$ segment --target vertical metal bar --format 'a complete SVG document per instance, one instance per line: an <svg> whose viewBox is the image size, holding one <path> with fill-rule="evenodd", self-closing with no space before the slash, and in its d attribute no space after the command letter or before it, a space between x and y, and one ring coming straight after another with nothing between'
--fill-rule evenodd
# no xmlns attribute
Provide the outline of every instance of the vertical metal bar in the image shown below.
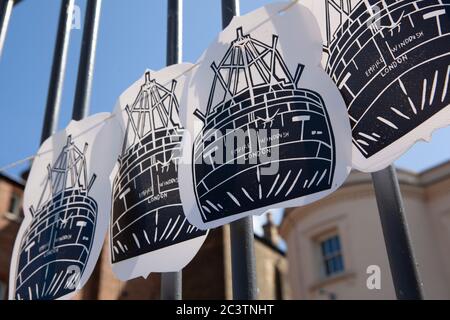
<svg viewBox="0 0 450 320"><path fill-rule="evenodd" d="M407 300L419 300L423 299L422 285L419 275L415 258L413 252L402 199L399 185L394 166L390 167L372 174L372 178L383 232L391 271L396 294L398 299Z"/></svg>
<svg viewBox="0 0 450 320"><path fill-rule="evenodd" d="M257 300L257 295L256 260L255 261L254 244L253 221L252 217L247 217L230 224L231 251L232 259L232 272L233 298L236 300ZM233 17L239 15L239 0L222 0L222 29L226 28L231 21Z"/></svg>
<svg viewBox="0 0 450 320"><path fill-rule="evenodd" d="M181 63L182 59L182 0L168 0L167 27L167 44L166 63L168 66L174 64ZM161 300L182 300L182 271L177 272L161 273Z"/></svg>
<svg viewBox="0 0 450 320"><path fill-rule="evenodd" d="M232 265L232 273L233 295L233 300L257 300L257 288L256 265L254 246L253 221L252 217L246 217L230 224L231 251Z"/></svg>
<svg viewBox="0 0 450 320"><path fill-rule="evenodd" d="M14 0L0 0L0 57L1 57L4 44L6 37L7 32L12 11L14 4Z"/></svg>
<svg viewBox="0 0 450 320"><path fill-rule="evenodd" d="M74 3L75 0L63 0L61 4L56 42L55 46L49 87L47 101L41 138L41 142L43 142L56 131L59 114L63 86L68 48L71 28Z"/></svg>
<svg viewBox="0 0 450 320"><path fill-rule="evenodd" d="M234 16L240 16L239 0L223 0L221 1L222 21L222 29L225 29L231 21L232 20Z"/></svg>
<svg viewBox="0 0 450 320"><path fill-rule="evenodd" d="M182 271L179 272L170 272L161 274L161 300L182 300Z"/></svg>
<svg viewBox="0 0 450 320"><path fill-rule="evenodd" d="M102 0L88 0L86 9L82 43L79 62L78 75L74 103L73 108L72 119L76 120L80 120L86 117L89 113L89 109L93 78L97 42L101 10Z"/></svg>

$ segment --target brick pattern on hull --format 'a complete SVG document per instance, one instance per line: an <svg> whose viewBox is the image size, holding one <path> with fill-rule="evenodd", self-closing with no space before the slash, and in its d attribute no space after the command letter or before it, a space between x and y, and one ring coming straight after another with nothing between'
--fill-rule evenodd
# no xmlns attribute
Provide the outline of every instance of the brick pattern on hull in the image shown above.
<svg viewBox="0 0 450 320"><path fill-rule="evenodd" d="M332 40L325 46L328 55L327 71L337 84L348 106L354 143L366 158L370 157L394 142L450 104L449 82L450 70L450 2L446 0L384 0L352 1L353 5L349 14L341 12L344 23L335 30L331 30ZM373 11L378 7L378 12Z"/></svg>
<svg viewBox="0 0 450 320"><path fill-rule="evenodd" d="M194 238L207 233L190 225L187 221L183 213L179 191L177 175L177 166L182 130L176 130L163 130L155 132L155 137L159 137L153 145L150 135L142 140L142 146L138 144L128 151L128 155L122 158L119 172L114 182L112 240L113 248L113 262L117 262ZM162 185L160 181L166 181Z"/></svg>
<svg viewBox="0 0 450 320"><path fill-rule="evenodd" d="M19 270L16 283L16 298L28 300L37 299L56 299L74 291L75 287L70 286L71 280L77 276L76 272L83 273L91 249L96 222L97 210L97 205L94 200L86 195L82 190L69 190L58 196L45 206L43 210L36 215L31 227L27 230L21 246L21 251L19 261ZM54 239L53 244L50 239Z"/></svg>

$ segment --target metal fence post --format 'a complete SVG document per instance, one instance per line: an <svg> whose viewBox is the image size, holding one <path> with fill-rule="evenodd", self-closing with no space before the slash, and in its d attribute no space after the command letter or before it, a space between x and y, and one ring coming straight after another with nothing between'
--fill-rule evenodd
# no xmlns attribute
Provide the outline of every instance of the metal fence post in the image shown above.
<svg viewBox="0 0 450 320"><path fill-rule="evenodd" d="M166 63L168 66L174 64L181 63L182 59L182 0L168 0L167 27L167 44ZM182 300L182 271L177 272L161 273L161 300Z"/></svg>
<svg viewBox="0 0 450 320"><path fill-rule="evenodd" d="M50 80L47 101L41 138L41 144L56 131L59 114L63 86L68 48L71 28L74 3L75 0L63 0L61 4L56 42L54 52L53 61Z"/></svg>
<svg viewBox="0 0 450 320"><path fill-rule="evenodd" d="M161 300L182 300L182 271L179 272L170 272L161 274Z"/></svg>
<svg viewBox="0 0 450 320"><path fill-rule="evenodd" d="M257 300L257 295L256 260L255 261L254 244L253 221L252 217L247 217L230 224L231 251L232 259L232 273L233 299L238 300ZM222 28L224 29L231 21L233 17L239 15L239 0L222 0Z"/></svg>
<svg viewBox="0 0 450 320"><path fill-rule="evenodd" d="M378 172L372 173L372 178L385 242L392 276L397 298L404 300L419 300L423 299L422 285L419 275L415 258L413 252L407 224L398 180L396 174L395 169L392 165L387 168Z"/></svg>
<svg viewBox="0 0 450 320"><path fill-rule="evenodd" d="M89 113L89 107L92 88L93 77L95 61L96 49L101 10L102 0L88 0L86 9L82 43L79 62L78 75L73 109L72 118L74 120L80 120L86 117Z"/></svg>
<svg viewBox="0 0 450 320"><path fill-rule="evenodd" d="M12 12L13 7L15 3L15 0L0 0L0 57L1 57L4 44L5 41L8 28L10 19Z"/></svg>
<svg viewBox="0 0 450 320"><path fill-rule="evenodd" d="M183 12L183 0L168 0L167 30L167 42L166 63L168 66L182 62L182 44L183 40L182 35L182 28L183 22L182 18Z"/></svg>
<svg viewBox="0 0 450 320"><path fill-rule="evenodd" d="M254 246L253 221L252 217L246 217L242 219L231 223L230 226L231 250L232 260L232 273L233 295L234 300L257 300L257 288L256 265Z"/></svg>

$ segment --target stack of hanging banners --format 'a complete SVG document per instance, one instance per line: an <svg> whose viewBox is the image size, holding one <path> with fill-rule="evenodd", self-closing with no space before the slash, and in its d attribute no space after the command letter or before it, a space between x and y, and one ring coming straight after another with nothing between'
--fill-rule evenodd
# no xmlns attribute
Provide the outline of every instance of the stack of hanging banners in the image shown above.
<svg viewBox="0 0 450 320"><path fill-rule="evenodd" d="M78 122L72 121L67 128L44 142L34 160L24 195L24 219L15 243L10 274L10 299L69 299L84 286L92 272L101 250L109 223L109 252L114 273L122 280L148 276L152 272L179 271L191 261L205 240L208 229L218 227L247 216L259 215L272 208L302 206L323 199L344 183L352 167L369 172L385 168L419 140L429 139L433 131L450 123L449 94L450 60L450 1L303 0L289 3L274 3L232 20L194 65L185 63L168 67L156 72L149 70L120 96L114 112L95 115Z"/></svg>

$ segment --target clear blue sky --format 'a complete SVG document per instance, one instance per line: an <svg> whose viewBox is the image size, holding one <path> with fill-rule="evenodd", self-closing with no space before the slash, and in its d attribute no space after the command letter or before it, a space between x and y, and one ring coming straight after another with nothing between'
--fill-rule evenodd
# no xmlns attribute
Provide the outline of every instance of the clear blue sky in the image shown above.
<svg viewBox="0 0 450 320"><path fill-rule="evenodd" d="M38 150L46 99L60 4L60 0L25 0L14 9L3 55L0 60L0 167L33 154ZM111 111L119 94L136 80L146 68L159 69L165 65L166 15L166 0L104 0L102 10L96 65L91 106L91 112ZM221 29L220 0L184 0L184 61L195 62L199 56ZM411 150L398 161L397 165L413 171L419 171L450 159L450 128L445 128L436 132L431 143L420 143ZM70 120L75 87L82 30L72 30L59 127L64 128ZM246 13L272 1L264 0L241 0L241 13ZM75 1L81 8L82 21L84 17L85 0ZM25 167L21 166L10 170L10 174L16 174Z"/></svg>

